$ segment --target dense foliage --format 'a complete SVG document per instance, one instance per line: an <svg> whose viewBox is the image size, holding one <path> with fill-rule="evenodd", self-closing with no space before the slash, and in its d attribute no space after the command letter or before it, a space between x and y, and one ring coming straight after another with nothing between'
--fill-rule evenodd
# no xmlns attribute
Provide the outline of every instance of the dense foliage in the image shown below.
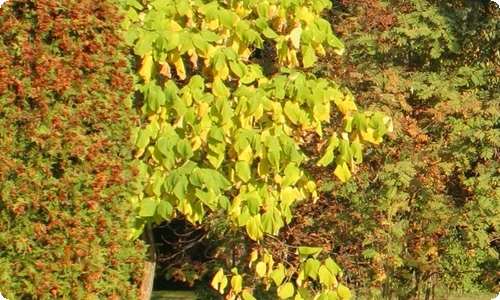
<svg viewBox="0 0 500 300"><path fill-rule="evenodd" d="M323 299L349 298L349 290L337 280L341 277L341 270L328 255L317 256L324 250L320 247L296 247L285 257L278 257L266 249L264 237L275 235L294 218L292 208L298 200L317 199L315 180L301 167L312 159L320 166L334 165L332 175L346 182L362 157L362 147L367 143L378 144L392 125L390 118L373 111L358 112L352 94L329 79L317 77L307 71L319 58L333 52L342 53L344 46L333 34L330 24L318 15L332 4L324 0L301 1L179 1L130 1L125 24L127 41L141 60L138 72L143 80L140 90L144 98L142 111L146 120L136 135L136 157L140 158L144 189L135 199L138 216L135 236L139 235L145 226L181 217L193 224L217 224L224 239L229 236L241 251L231 264L218 260L220 267L211 284L230 299L253 299L252 289L260 281L268 289L273 285L279 298L309 299L311 293ZM324 145L320 156L312 157L303 149L315 141ZM332 122L328 129L324 130L326 122Z"/></svg>
<svg viewBox="0 0 500 300"><path fill-rule="evenodd" d="M340 264L347 268L349 283L362 293L370 293L376 297L393 295L405 300L423 294L429 297L440 291L471 291L482 289L499 292L500 169L499 158L500 136L500 54L500 11L492 1L357 1L343 0L336 3L328 16L340 38L344 41L348 52L340 59L317 65L316 72L348 85L360 105L384 111L393 118L395 131L390 140L368 154L353 179L345 185L327 181L322 186L321 207L302 207L297 209L301 217L285 235L304 240L313 233L332 243L332 251ZM319 178L322 170L315 170Z"/></svg>
<svg viewBox="0 0 500 300"><path fill-rule="evenodd" d="M14 299L137 299L144 249L141 243L128 241L154 223L168 226L166 276L191 283L208 274L213 287L228 299L349 299L349 287L372 298L428 299L443 291L500 290L500 9L491 1L390 0L384 1L327 0L209 1L198 0L54 1L19 1L6 3L0 11L0 281L2 295ZM118 6L125 5L124 32L120 32ZM128 59L134 60L137 84L134 90ZM132 151L139 162L137 173L131 166ZM119 40L123 35L129 49ZM135 224L127 222L135 214Z"/></svg>
<svg viewBox="0 0 500 300"><path fill-rule="evenodd" d="M346 270L347 285L374 298L396 297L402 299L411 299L423 295L428 299L440 293L486 290L498 292L500 273L499 257L500 173L499 153L500 139L500 55L498 51L500 40L500 10L492 1L363 1L339 0L323 15L333 26L336 33L346 45L346 53L341 57L318 58L310 70L318 77L329 78L348 87L356 97L356 104L365 109L383 111L393 118L395 131L390 137L390 141L368 151L363 163L354 169L355 177L344 184L331 179L332 168L316 168L314 157L320 158L324 143L310 136L312 142L301 147L313 159L302 164L321 187L318 200L315 205L304 203L294 208L294 220L279 232L278 239L268 237L262 242L274 259L288 263L293 261L295 248L302 244L323 246L322 256L332 255ZM229 235L210 218L210 234L213 256L217 260L236 264L254 244ZM255 60L273 71L273 42L270 50L258 51ZM181 277L192 273L180 266L168 275Z"/></svg>
<svg viewBox="0 0 500 300"><path fill-rule="evenodd" d="M3 297L14 299L138 299L138 283L142 274L143 246L137 242L126 241L132 208L129 201L131 190L129 183L134 177L131 161L131 146L127 141L137 119L130 108L133 79L118 25L122 19L115 1L73 1L19 0L6 2L0 10L0 273L0 286Z"/></svg>

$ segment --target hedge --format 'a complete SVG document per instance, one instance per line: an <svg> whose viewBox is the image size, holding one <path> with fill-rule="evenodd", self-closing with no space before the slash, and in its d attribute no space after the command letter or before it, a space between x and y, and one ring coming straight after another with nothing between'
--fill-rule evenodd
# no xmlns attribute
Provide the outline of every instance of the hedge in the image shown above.
<svg viewBox="0 0 500 300"><path fill-rule="evenodd" d="M137 125L138 118L132 107L131 95L134 81L119 28L122 17L120 3L110 0L12 0L3 5L0 11L0 268L0 291L4 297L11 299L137 299L146 249L142 243L127 240L128 230L131 226L132 207L129 200L135 175L129 141L131 128Z"/></svg>

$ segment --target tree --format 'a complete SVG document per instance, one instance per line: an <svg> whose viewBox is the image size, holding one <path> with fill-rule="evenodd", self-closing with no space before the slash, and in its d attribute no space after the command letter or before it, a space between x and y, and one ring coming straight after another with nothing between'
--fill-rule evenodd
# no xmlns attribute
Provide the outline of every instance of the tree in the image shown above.
<svg viewBox="0 0 500 300"><path fill-rule="evenodd" d="M348 289L336 280L341 271L331 258L317 259L323 248L298 247L296 259L278 261L264 246L265 236L275 235L295 217L291 209L298 201L317 197L315 179L301 167L312 158L305 150L308 143L315 141L324 146L323 154L313 163L323 166L334 165L333 173L342 181L348 181L356 163L362 162L362 148L366 143L378 144L386 133L392 129L391 119L378 112L358 111L352 94L331 80L314 76L309 70L321 56L326 56L332 51L341 54L345 48L332 32L330 24L320 17L320 13L331 5L330 1L319 0L261 1L154 1L143 3L131 0L127 2L126 39L141 60L138 72L143 82L139 88L142 95L144 123L135 133L136 156L141 162L142 188L134 199L138 216L133 237L139 236L145 226L182 216L194 224L203 224L208 216L216 216L235 240L254 241L251 248L243 248L242 260L228 273L221 267L212 282L213 286L229 298L254 299L249 290L258 278L268 289L274 281L279 298L307 299L310 292L306 288L310 281L317 282L319 289L313 292L326 299L349 298ZM257 276L249 276L244 267L247 257ZM330 121L335 125L330 128L323 125ZM224 290L230 281L231 292Z"/></svg>
<svg viewBox="0 0 500 300"><path fill-rule="evenodd" d="M498 270L498 217L498 170L498 103L498 10L493 2L469 1L366 1L337 1L328 16L350 52L333 63L317 65L316 71L324 76L329 76L346 85L356 94L361 107L382 110L392 117L396 129L384 144L367 154L355 178L345 185L327 182L322 187L326 199L322 215L306 207L299 207L301 218L289 234L304 235L323 227L321 238L333 240L337 262L349 270L351 282L364 292L387 297L409 298L439 290L493 288ZM305 223L314 216L315 224Z"/></svg>

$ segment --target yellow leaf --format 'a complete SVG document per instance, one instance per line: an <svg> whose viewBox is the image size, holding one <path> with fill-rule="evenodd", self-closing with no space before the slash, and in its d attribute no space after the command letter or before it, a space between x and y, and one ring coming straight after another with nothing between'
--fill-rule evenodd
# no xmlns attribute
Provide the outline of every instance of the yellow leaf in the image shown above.
<svg viewBox="0 0 500 300"><path fill-rule="evenodd" d="M208 46L207 55L206 53L206 58L208 58L207 63L206 61L205 65L209 65L210 59L218 50L219 52L219 47L216 47L210 44Z"/></svg>
<svg viewBox="0 0 500 300"><path fill-rule="evenodd" d="M226 38L227 39L230 35L231 37L232 31L225 27L222 27L219 32L219 36L221 37L220 43L223 44L223 40L225 42Z"/></svg>
<svg viewBox="0 0 500 300"><path fill-rule="evenodd" d="M201 146L202 142L201 138L198 136L194 136L194 137L190 139L191 145L192 150L194 151L198 150Z"/></svg>
<svg viewBox="0 0 500 300"><path fill-rule="evenodd" d="M258 106L256 111L252 114L254 116L255 120L259 120L263 115L264 111L262 104L258 104L260 105Z"/></svg>
<svg viewBox="0 0 500 300"><path fill-rule="evenodd" d="M319 105L315 105L313 109L314 115L317 119L319 121L325 121L330 119L330 105L328 104L329 105L317 104Z"/></svg>
<svg viewBox="0 0 500 300"><path fill-rule="evenodd" d="M241 200L242 200L240 196L237 196L233 198L232 205L230 211L229 211L230 213L235 215L239 215L241 211Z"/></svg>
<svg viewBox="0 0 500 300"><path fill-rule="evenodd" d="M187 107L190 107L191 106L193 101L192 94L189 92L184 92L182 95L181 99L183 100Z"/></svg>
<svg viewBox="0 0 500 300"><path fill-rule="evenodd" d="M246 221L246 231L248 235L251 239L255 241L259 240L263 236L263 232L260 219L260 214L258 214L251 217Z"/></svg>
<svg viewBox="0 0 500 300"><path fill-rule="evenodd" d="M258 256L258 254L257 250L253 250L250 256L250 258L249 267L251 268L252 263L257 260Z"/></svg>
<svg viewBox="0 0 500 300"><path fill-rule="evenodd" d="M167 26L168 28L169 29L173 31L182 31L183 28L178 23L172 19L171 18L169 26Z"/></svg>
<svg viewBox="0 0 500 300"><path fill-rule="evenodd" d="M292 283L290 282L288 282L283 285L278 287L277 292L279 298L282 299L286 299L292 297L295 291L295 289Z"/></svg>
<svg viewBox="0 0 500 300"><path fill-rule="evenodd" d="M178 50L174 50L176 51L171 52L170 58L170 62L172 62L176 68L177 75L178 75L181 80L184 80L186 77L186 72L183 61Z"/></svg>
<svg viewBox="0 0 500 300"><path fill-rule="evenodd" d="M245 47L240 47L239 52L238 50L239 57L243 59L245 62L249 58L252 52L248 47L244 46Z"/></svg>
<svg viewBox="0 0 500 300"><path fill-rule="evenodd" d="M287 53L288 67L290 68L294 68L298 66L299 64L297 57L296 53L297 54L296 50L289 50Z"/></svg>
<svg viewBox="0 0 500 300"><path fill-rule="evenodd" d="M242 295L241 295L243 299L244 300L257 300L252 294L245 289L244 291L243 289Z"/></svg>
<svg viewBox="0 0 500 300"><path fill-rule="evenodd" d="M323 136L322 125L319 121L315 126L315 131L321 139Z"/></svg>
<svg viewBox="0 0 500 300"><path fill-rule="evenodd" d="M219 28L219 20L220 19L216 18L212 20L208 23L208 28L212 31L213 31L218 28Z"/></svg>
<svg viewBox="0 0 500 300"><path fill-rule="evenodd" d="M382 142L382 138L378 136L378 135L373 129L368 127L366 131L367 132L360 132L363 140L369 142L373 144L379 144Z"/></svg>
<svg viewBox="0 0 500 300"><path fill-rule="evenodd" d="M243 161L249 163L252 161L253 157L253 151L251 145L249 144L242 150L238 154L238 160Z"/></svg>
<svg viewBox="0 0 500 300"><path fill-rule="evenodd" d="M289 186L282 189L281 188L280 197L281 201L287 204L288 205L292 204L294 201L299 200L302 198L300 194L297 189L298 188L293 188Z"/></svg>
<svg viewBox="0 0 500 300"><path fill-rule="evenodd" d="M223 294L224 292L224 290L228 283L228 280L226 276L224 275L223 270L221 267L214 277L211 283L211 286L215 289L219 291L219 293Z"/></svg>
<svg viewBox="0 0 500 300"><path fill-rule="evenodd" d="M224 65L220 71L218 72L217 77L223 80L226 80L228 78L229 72L229 67L228 69L227 65Z"/></svg>
<svg viewBox="0 0 500 300"><path fill-rule="evenodd" d="M320 45L319 43L313 47L315 48L317 54L321 56L325 56L326 54L326 52L324 48L321 43Z"/></svg>
<svg viewBox="0 0 500 300"><path fill-rule="evenodd" d="M355 105L354 101L350 100L345 100L337 103L337 106L341 112L345 115L350 111L356 111L357 109L356 105Z"/></svg>
<svg viewBox="0 0 500 300"><path fill-rule="evenodd" d="M286 272L285 268L283 264L279 263L277 268L272 271L270 275L271 278L277 286L281 285L281 284L286 276Z"/></svg>
<svg viewBox="0 0 500 300"><path fill-rule="evenodd" d="M230 47L238 53L240 48L240 45L243 45L243 42L238 38L239 37L235 35L231 37L230 38L228 41L229 47Z"/></svg>
<svg viewBox="0 0 500 300"><path fill-rule="evenodd" d="M222 127L222 128L226 134L225 139L226 143L230 143L230 141L229 139L231 135L231 130L233 129L234 125L234 123L230 120L229 119Z"/></svg>
<svg viewBox="0 0 500 300"><path fill-rule="evenodd" d="M350 179L351 175L351 173L348 167L346 162L342 162L341 164L337 165L336 170L335 168L334 174L343 182L345 182Z"/></svg>
<svg viewBox="0 0 500 300"><path fill-rule="evenodd" d="M218 79L215 79L212 85L212 93L217 97L223 97L227 98L230 96L230 92L227 88L223 82L220 78L216 78Z"/></svg>
<svg viewBox="0 0 500 300"><path fill-rule="evenodd" d="M267 268L265 263L261 261L257 263L255 272L256 272L257 275L262 278L263 277L266 275Z"/></svg>
<svg viewBox="0 0 500 300"><path fill-rule="evenodd" d="M262 160L258 163L258 167L257 171L260 178L263 179L267 178L268 175L269 177L270 170L268 160Z"/></svg>
<svg viewBox="0 0 500 300"><path fill-rule="evenodd" d="M209 107L208 103L201 102L203 103L199 103L198 108L197 116L199 120L200 119L208 113Z"/></svg>
<svg viewBox="0 0 500 300"><path fill-rule="evenodd" d="M290 32L290 33L289 37L292 43L292 45L296 48L294 49L299 49L300 47L300 42L302 31L303 31L301 27L300 26L295 28Z"/></svg>
<svg viewBox="0 0 500 300"><path fill-rule="evenodd" d="M240 275L236 275L231 278L231 285L234 292L238 293L242 291L242 276Z"/></svg>
<svg viewBox="0 0 500 300"><path fill-rule="evenodd" d="M239 120L241 125L241 128L248 129L252 129L253 127L252 120L253 122L253 117L251 116L246 117L243 114L239 116Z"/></svg>
<svg viewBox="0 0 500 300"><path fill-rule="evenodd" d="M140 70L139 71L139 75L141 75L145 82L148 82L150 80L152 72L153 62L152 52L150 52L142 56L142 66Z"/></svg>
<svg viewBox="0 0 500 300"><path fill-rule="evenodd" d="M165 120L166 120L166 117L167 111L166 107L161 107L160 110L160 119Z"/></svg>
<svg viewBox="0 0 500 300"><path fill-rule="evenodd" d="M306 22L307 26L308 25L314 21L315 17L315 15L308 10L310 9L306 6L302 6L300 13L300 19Z"/></svg>
<svg viewBox="0 0 500 300"><path fill-rule="evenodd" d="M179 201L179 205L177 207L178 210L183 214L187 216L187 215L191 215L193 213L193 209L191 205L187 200L188 199L183 199Z"/></svg>
<svg viewBox="0 0 500 300"><path fill-rule="evenodd" d="M203 142L207 142L207 138L209 130L208 128L205 128L201 130L198 134L199 136Z"/></svg>
<svg viewBox="0 0 500 300"><path fill-rule="evenodd" d="M244 18L248 16L252 11L253 10L246 9L242 6L241 5L239 6L235 9L236 14L242 18Z"/></svg>
<svg viewBox="0 0 500 300"><path fill-rule="evenodd" d="M338 296L339 296L341 300L344 300L351 299L352 295L349 289L345 285L341 284L340 283L337 289Z"/></svg>

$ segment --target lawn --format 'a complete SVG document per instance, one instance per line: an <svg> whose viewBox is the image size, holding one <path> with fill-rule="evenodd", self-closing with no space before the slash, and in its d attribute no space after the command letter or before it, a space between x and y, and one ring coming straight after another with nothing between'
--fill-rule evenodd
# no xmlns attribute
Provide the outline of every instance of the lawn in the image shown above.
<svg viewBox="0 0 500 300"><path fill-rule="evenodd" d="M194 292L188 291L154 291L151 300L197 300ZM452 295L448 298L438 297L437 296L435 300L469 300L491 300L498 296L498 294L472 294L456 295ZM356 299L362 300L368 300L367 298L359 297ZM353 300L356 300L354 297Z"/></svg>

